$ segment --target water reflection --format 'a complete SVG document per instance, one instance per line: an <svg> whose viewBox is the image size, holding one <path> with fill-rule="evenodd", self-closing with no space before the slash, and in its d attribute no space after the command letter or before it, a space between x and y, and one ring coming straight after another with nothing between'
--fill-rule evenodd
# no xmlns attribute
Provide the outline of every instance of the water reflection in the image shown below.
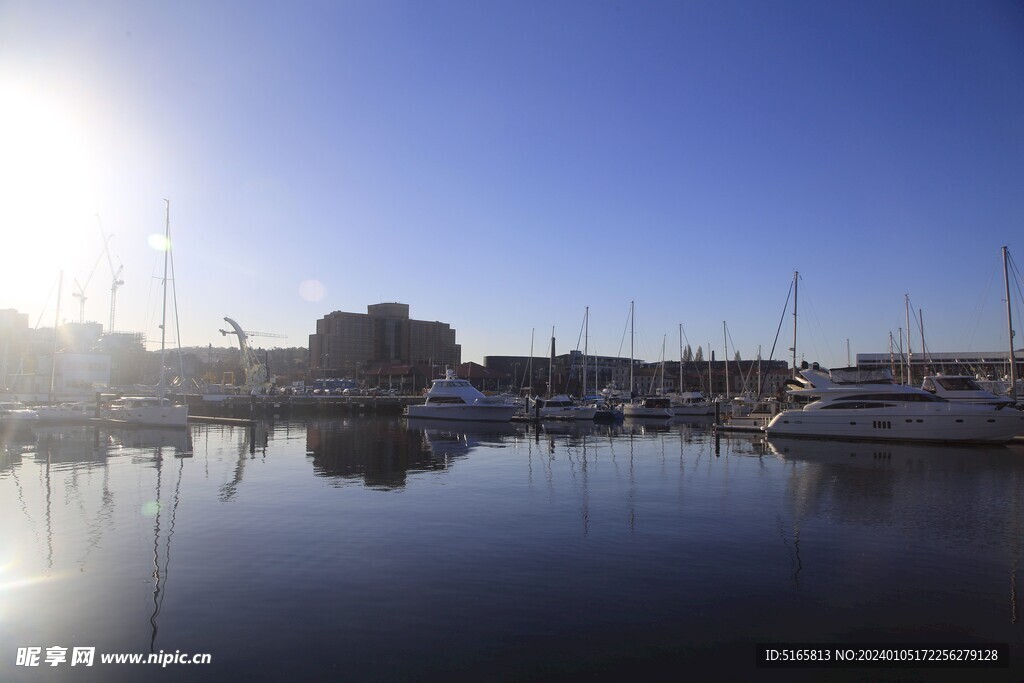
<svg viewBox="0 0 1024 683"><path fill-rule="evenodd" d="M360 417L257 428L194 426L190 445L83 427L39 432L29 444L8 444L20 464L0 470L0 514L5 520L0 626L0 652L28 645L98 645L104 651L214 652L213 666L176 669L181 680L382 680L526 680L565 670L561 680L648 674L714 663L728 680L757 680L752 653L756 642L957 642L1010 642L1020 657L1016 577L1022 542L1024 450L772 440L740 434L715 437L704 422L674 421L668 430L576 423L488 425ZM54 680L100 680L65 666ZM397 494L379 492L404 485L409 472L431 472ZM189 447L195 458L159 457ZM328 653L328 657L296 657L295 651Z"/></svg>
<svg viewBox="0 0 1024 683"><path fill-rule="evenodd" d="M453 460L464 457L480 444L500 444L504 439L514 437L518 432L515 425L427 420L369 420L354 418L311 422L307 426L307 455L311 457L316 475L345 480L362 480L368 487L388 489L404 487L409 472L443 471L448 468Z"/></svg>
<svg viewBox="0 0 1024 683"><path fill-rule="evenodd" d="M914 557L919 553L940 556L951 545L959 553L974 554L995 564L994 571L1005 573L1008 586L1010 623L1018 623L1016 580L1020 560L1024 518L1022 450L1000 446L944 446L928 444L849 442L802 439L767 439L767 453L790 466L786 495L792 514L792 543L797 577L803 566L800 556L800 527L808 520L824 517L843 528L898 529L903 536L902 546L891 551ZM790 543L782 531L784 543Z"/></svg>
<svg viewBox="0 0 1024 683"><path fill-rule="evenodd" d="M155 503L156 501L153 530L153 566L151 576L153 587L152 599L153 610L149 620L151 629L150 644L150 653L157 652L157 638L159 630L158 619L167 595L170 575L171 545L174 534L178 509L181 499L180 492L185 460L178 458L176 478L169 513L164 512L162 492L163 469L162 458L158 458L156 468ZM162 537L162 522L167 524L166 536ZM165 515L169 515L169 520L164 519Z"/></svg>
<svg viewBox="0 0 1024 683"><path fill-rule="evenodd" d="M473 449L483 445L500 446L507 440L517 437L521 432L520 428L511 423L450 421L415 418L410 418L405 421L409 431L418 432L422 435L422 443L431 454L436 461L446 462L451 458L468 455Z"/></svg>

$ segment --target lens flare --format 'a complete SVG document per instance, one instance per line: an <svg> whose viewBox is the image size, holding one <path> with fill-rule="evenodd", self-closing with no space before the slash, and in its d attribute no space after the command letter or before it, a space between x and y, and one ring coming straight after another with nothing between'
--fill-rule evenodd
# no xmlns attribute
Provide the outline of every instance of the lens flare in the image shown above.
<svg viewBox="0 0 1024 683"><path fill-rule="evenodd" d="M305 300L311 302L318 302L322 300L326 293L326 289L320 281L316 280L305 280L300 283L299 288L299 295Z"/></svg>

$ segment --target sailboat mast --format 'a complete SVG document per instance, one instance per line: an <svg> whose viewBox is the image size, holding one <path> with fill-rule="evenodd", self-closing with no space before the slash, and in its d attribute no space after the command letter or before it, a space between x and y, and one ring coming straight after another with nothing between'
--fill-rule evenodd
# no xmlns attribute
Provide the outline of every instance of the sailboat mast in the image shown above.
<svg viewBox="0 0 1024 683"><path fill-rule="evenodd" d="M792 377L795 379L797 375L797 330L798 310L797 306L798 296L798 280L799 272L795 270L794 275L794 287L793 285L794 295L793 322Z"/></svg>
<svg viewBox="0 0 1024 683"><path fill-rule="evenodd" d="M551 397L553 393L553 367L555 360L555 346L554 327L553 325L551 335L550 353L549 362L549 372L547 396Z"/></svg>
<svg viewBox="0 0 1024 683"><path fill-rule="evenodd" d="M758 346L757 365L758 376L757 387L757 397L760 398L762 389L762 377L761 354L761 345Z"/></svg>
<svg viewBox="0 0 1024 683"><path fill-rule="evenodd" d="M1010 398L1016 401L1016 384L1017 380L1016 365L1014 347L1014 333L1012 321L1012 308L1011 304L1008 267L1008 250L1006 246L1002 246L1002 250L1006 304L1009 344L1010 380L1010 386L1008 394Z"/></svg>
<svg viewBox="0 0 1024 683"><path fill-rule="evenodd" d="M708 348L708 393L710 397L713 392L712 379L712 357L713 353L710 341L707 342Z"/></svg>
<svg viewBox="0 0 1024 683"><path fill-rule="evenodd" d="M661 381L660 394L658 395L664 396L665 369L665 355L666 339L666 335L663 335L662 360L661 358Z"/></svg>
<svg viewBox="0 0 1024 683"><path fill-rule="evenodd" d="M905 294L906 321L907 325L906 343L907 345L907 364L906 383L908 386L913 384L912 367L911 331L910 319L909 294Z"/></svg>
<svg viewBox="0 0 1024 683"><path fill-rule="evenodd" d="M725 395L728 400L730 393L728 364L729 360L728 353L728 337L726 323L727 322L723 321L723 333L725 344L725 354L724 358L725 370Z"/></svg>
<svg viewBox="0 0 1024 683"><path fill-rule="evenodd" d="M168 264L170 244L169 231L169 200L165 199L165 229L164 252L164 269L162 285L162 301L161 338L160 368L158 390L162 398L164 390L166 326L166 302L167 282Z"/></svg>
<svg viewBox="0 0 1024 683"><path fill-rule="evenodd" d="M584 351L582 369L582 377L581 398L586 399L586 391L587 361L588 342L589 306L585 307L584 342Z"/></svg>
<svg viewBox="0 0 1024 683"><path fill-rule="evenodd" d="M55 318L53 343L51 357L51 374L49 388L48 403L53 406L53 397L55 386L55 376L56 354L58 347L58 328L60 316L60 304L62 291L63 273L62 269L59 274L56 309Z"/></svg>
<svg viewBox="0 0 1024 683"><path fill-rule="evenodd" d="M919 308L918 313L918 319L919 329L921 340L923 361L926 365L923 368L923 373L927 373L930 366L929 356L925 339L923 319L923 309ZM931 372L935 372L933 368Z"/></svg>
<svg viewBox="0 0 1024 683"><path fill-rule="evenodd" d="M679 385L677 388L677 393L680 394L683 392L683 383L684 379L683 366L683 337L682 326L680 322L679 327L680 333L679 344L680 352L679 375Z"/></svg>
<svg viewBox="0 0 1024 683"><path fill-rule="evenodd" d="M630 355L630 397L632 398L634 387L634 323L635 325L634 316L634 306L635 302L631 300L630 317L630 326L631 324L630 333L631 338Z"/></svg>
<svg viewBox="0 0 1024 683"><path fill-rule="evenodd" d="M890 372L895 376L895 363L893 347L893 337L890 330L889 335L889 344L890 366Z"/></svg>

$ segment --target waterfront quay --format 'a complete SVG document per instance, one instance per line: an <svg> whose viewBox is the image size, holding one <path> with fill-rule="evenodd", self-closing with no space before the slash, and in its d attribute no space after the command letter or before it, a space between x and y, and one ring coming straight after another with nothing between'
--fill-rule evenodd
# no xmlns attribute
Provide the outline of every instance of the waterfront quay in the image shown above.
<svg viewBox="0 0 1024 683"><path fill-rule="evenodd" d="M256 418L269 416L294 417L338 416L356 413L370 413L388 415L401 414L407 406L423 403L423 396L378 396L264 395L209 395L187 394L180 397L189 406L189 414L197 416L243 418Z"/></svg>

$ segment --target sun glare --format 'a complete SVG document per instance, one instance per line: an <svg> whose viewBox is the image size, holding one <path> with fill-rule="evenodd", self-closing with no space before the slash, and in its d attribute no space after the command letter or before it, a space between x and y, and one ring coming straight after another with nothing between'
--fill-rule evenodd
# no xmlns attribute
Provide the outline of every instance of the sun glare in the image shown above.
<svg viewBox="0 0 1024 683"><path fill-rule="evenodd" d="M5 275L23 283L34 275L50 280L63 268L71 276L81 265L81 252L87 238L94 238L96 206L96 156L90 151L85 129L77 119L75 105L43 96L37 89L0 74L0 226L5 252L12 257L6 262L12 265Z"/></svg>

